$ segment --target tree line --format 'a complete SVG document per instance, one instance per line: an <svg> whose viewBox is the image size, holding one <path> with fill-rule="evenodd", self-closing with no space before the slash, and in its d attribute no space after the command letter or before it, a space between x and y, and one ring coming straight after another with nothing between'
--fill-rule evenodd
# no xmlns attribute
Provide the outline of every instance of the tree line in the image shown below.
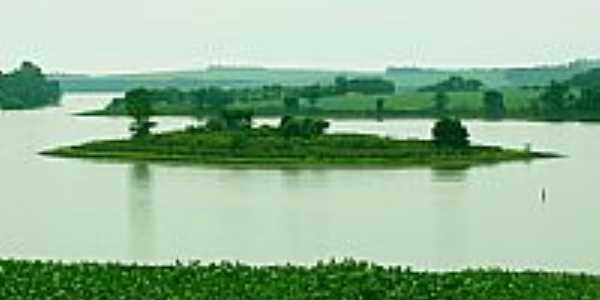
<svg viewBox="0 0 600 300"><path fill-rule="evenodd" d="M600 113L600 75L595 82L591 82L583 85L577 85L570 81L562 82L552 81L549 86L544 89L539 98L539 105L535 107L540 114L559 117L571 114Z"/></svg>
<svg viewBox="0 0 600 300"><path fill-rule="evenodd" d="M326 120L306 117L284 115L281 119L279 126L275 128L264 126L258 129L262 132L271 135L278 135L287 138L298 138L309 139L324 135L326 129L330 127L330 123ZM212 132L237 132L243 135L253 129L252 125L254 114L253 109L229 108L223 108L218 116L207 119L206 125L199 127L192 127L187 131ZM431 131L433 143L438 147L459 149L470 146L469 133L466 127L461 123L460 119L448 117L441 117L434 125ZM138 95L139 91L132 91L136 97L126 100L127 114L134 119L129 128L133 139L142 139L151 135L151 129L158 124L150 120L154 113L150 98Z"/></svg>
<svg viewBox="0 0 600 300"><path fill-rule="evenodd" d="M442 81L438 83L420 88L419 91L424 92L467 92L480 91L484 86L483 82L475 79L466 79L460 76L452 76L446 80Z"/></svg>
<svg viewBox="0 0 600 300"><path fill-rule="evenodd" d="M539 88L539 95L530 101L528 110L523 112L533 117L556 119L585 118L589 117L596 119L600 111L600 69L593 69L587 72L576 75L572 79L564 81L552 81L547 85ZM469 80L451 78L447 80L432 86L420 89L423 91L435 91L432 101L433 105L433 110L441 116L447 116L450 112L449 107L450 99L448 94L452 92L467 91L466 84L460 88L460 82L465 83ZM490 89L482 92L483 117L491 119L502 119L508 114L503 93L497 90ZM479 86L478 90L484 85L477 84L472 87Z"/></svg>
<svg viewBox="0 0 600 300"><path fill-rule="evenodd" d="M489 90L482 92L482 102L483 106L482 117L489 119L500 119L504 118L507 112L504 99L504 94L497 90ZM451 113L448 107L450 103L450 98L447 92L437 91L432 99L433 105L433 109L441 118Z"/></svg>
<svg viewBox="0 0 600 300"><path fill-rule="evenodd" d="M300 103L302 99L306 100L311 106L315 107L319 99L343 95L350 93L358 93L366 95L384 94L393 94L397 88L393 82L379 78L356 78L350 79L344 76L340 76L335 79L334 84L326 85L317 84L305 86L293 86L269 85L258 88L245 88L229 89L217 87L210 87L184 91L173 88L161 89L147 89L141 88L129 91L125 94L125 98L117 98L107 107L106 111L123 111L128 100L144 98L154 106L187 105L196 113L203 114L208 111L217 112L230 105L236 103L244 104L263 101L280 100L288 113L300 110Z"/></svg>

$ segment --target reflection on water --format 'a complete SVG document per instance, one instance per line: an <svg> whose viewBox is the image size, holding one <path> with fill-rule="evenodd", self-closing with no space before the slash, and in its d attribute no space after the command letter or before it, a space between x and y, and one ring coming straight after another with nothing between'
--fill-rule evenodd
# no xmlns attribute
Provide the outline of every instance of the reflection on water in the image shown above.
<svg viewBox="0 0 600 300"><path fill-rule="evenodd" d="M466 187L462 184L456 182L461 182L465 180L467 170L437 170L437 182L451 182L451 185L446 187L435 196L433 208L435 211L435 238L434 242L437 262L438 266L450 261L455 265L464 266L468 265L468 255L467 251L469 242L468 237L468 208L465 204L465 193Z"/></svg>
<svg viewBox="0 0 600 300"><path fill-rule="evenodd" d="M130 166L130 181L129 188L130 195L128 204L129 208L129 228L130 236L129 240L130 250L130 255L133 260L151 260L155 255L155 240L156 228L152 194L152 184L151 167L146 162L137 162Z"/></svg>
<svg viewBox="0 0 600 300"><path fill-rule="evenodd" d="M446 169L432 168L431 171L432 182L462 182L466 181L469 169L468 168L450 169Z"/></svg>

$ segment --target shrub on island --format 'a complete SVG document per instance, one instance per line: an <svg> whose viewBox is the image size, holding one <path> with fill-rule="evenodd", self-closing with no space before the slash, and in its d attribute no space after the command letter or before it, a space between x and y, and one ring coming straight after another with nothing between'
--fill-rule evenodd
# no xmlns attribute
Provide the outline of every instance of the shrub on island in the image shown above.
<svg viewBox="0 0 600 300"><path fill-rule="evenodd" d="M434 126L432 130L433 140L436 145L441 147L462 148L470 146L469 135L467 128L463 125L459 119L446 117L437 121Z"/></svg>

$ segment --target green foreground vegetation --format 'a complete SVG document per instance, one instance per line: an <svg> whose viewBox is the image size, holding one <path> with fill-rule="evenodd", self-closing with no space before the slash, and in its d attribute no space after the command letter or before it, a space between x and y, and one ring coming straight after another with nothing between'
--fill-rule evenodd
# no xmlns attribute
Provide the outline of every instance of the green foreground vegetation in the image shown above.
<svg viewBox="0 0 600 300"><path fill-rule="evenodd" d="M223 299L231 300L240 299L281 300L290 299L396 299L517 300L600 299L600 278L591 275L526 271L522 272L513 272L496 269L438 273L414 271L408 268L382 266L351 260L339 262L319 263L313 266L269 266L259 267L228 263L202 265L197 263L169 266L147 266L83 263L70 264L55 262L0 260L0 298L5 299Z"/></svg>

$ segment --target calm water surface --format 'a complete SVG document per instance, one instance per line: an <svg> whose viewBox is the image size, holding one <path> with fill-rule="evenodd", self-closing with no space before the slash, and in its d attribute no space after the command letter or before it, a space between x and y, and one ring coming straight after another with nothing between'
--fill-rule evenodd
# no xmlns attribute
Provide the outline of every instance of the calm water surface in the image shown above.
<svg viewBox="0 0 600 300"><path fill-rule="evenodd" d="M0 151L0 257L11 258L173 263L176 259L209 261L236 260L254 264L311 263L333 257L353 257L388 264L408 265L418 269L447 270L490 266L577 271L600 273L600 205L598 173L600 169L600 125L575 123L553 124L514 122L493 123L476 121L467 123L475 142L522 148L528 142L537 150L552 150L568 155L566 159L504 164L459 171L443 171L427 169L383 170L243 170L147 163L115 163L49 158L35 155L39 151L56 146L127 135L128 119L71 117L70 113L103 106L113 94L73 94L66 96L62 107L30 112L0 112L0 130L3 142ZM428 137L432 120L403 120L380 123L369 121L339 121L333 123L333 131L357 131L400 137ZM183 118L160 118L161 130L180 127L195 121ZM548 190L548 201L542 204L539 194L543 187Z"/></svg>

